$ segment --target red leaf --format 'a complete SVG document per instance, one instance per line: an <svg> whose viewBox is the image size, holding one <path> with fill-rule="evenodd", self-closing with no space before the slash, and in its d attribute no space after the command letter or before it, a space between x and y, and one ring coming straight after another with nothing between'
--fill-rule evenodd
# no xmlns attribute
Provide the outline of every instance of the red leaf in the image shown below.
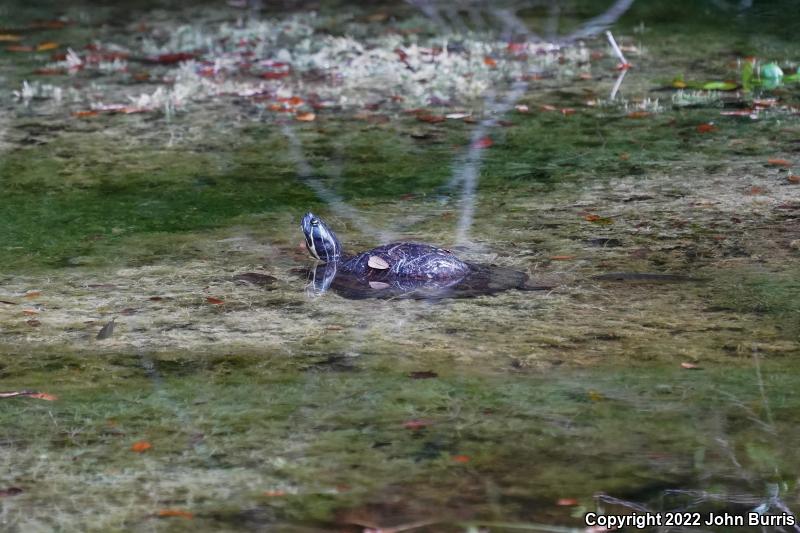
<svg viewBox="0 0 800 533"><path fill-rule="evenodd" d="M711 123L703 123L705 124L701 124L696 127L697 132L703 134L712 132L718 129L716 126Z"/></svg>
<svg viewBox="0 0 800 533"><path fill-rule="evenodd" d="M494 68L498 65L497 64L496 60L488 56L485 56L483 60L484 64L488 66L490 68Z"/></svg>
<svg viewBox="0 0 800 533"><path fill-rule="evenodd" d="M222 305L225 303L224 300L218 298L212 297L207 297L206 300L209 303L215 305Z"/></svg>
<svg viewBox="0 0 800 533"><path fill-rule="evenodd" d="M280 71L276 72L272 71L266 71L268 72L260 73L260 77L264 79L271 80L281 79L290 75L290 71Z"/></svg>
<svg viewBox="0 0 800 533"><path fill-rule="evenodd" d="M466 455L460 454L462 455L454 455L451 459L455 462L464 464L470 462L471 458L467 455Z"/></svg>
<svg viewBox="0 0 800 533"><path fill-rule="evenodd" d="M138 441L133 443L131 447L131 451L138 453L142 453L152 448L152 444L147 441Z"/></svg>
<svg viewBox="0 0 800 533"><path fill-rule="evenodd" d="M413 431L417 431L423 429L427 427L431 424L430 421L425 420L421 419L413 419L407 421L403 423L403 427Z"/></svg>
<svg viewBox="0 0 800 533"><path fill-rule="evenodd" d="M475 142L473 146L476 148L480 148L483 149L491 147L493 145L493 141L488 137L482 137Z"/></svg>
<svg viewBox="0 0 800 533"><path fill-rule="evenodd" d="M171 53L161 54L157 56L148 58L148 62L155 63L166 65L174 64L193 59L197 56L193 53L181 52L176 53Z"/></svg>
<svg viewBox="0 0 800 533"><path fill-rule="evenodd" d="M557 500L556 505L559 506L574 506L578 505L578 500L574 498L561 498Z"/></svg>

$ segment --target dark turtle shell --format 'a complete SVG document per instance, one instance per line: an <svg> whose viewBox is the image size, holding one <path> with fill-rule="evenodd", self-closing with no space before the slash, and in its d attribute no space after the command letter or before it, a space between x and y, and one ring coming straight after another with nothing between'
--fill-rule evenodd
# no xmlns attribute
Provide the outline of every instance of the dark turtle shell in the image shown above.
<svg viewBox="0 0 800 533"><path fill-rule="evenodd" d="M449 250L425 244L400 242L385 245L371 249L340 263L339 270L360 276L368 276L373 280L392 279L435 280L459 280L471 271L468 264L460 260Z"/></svg>

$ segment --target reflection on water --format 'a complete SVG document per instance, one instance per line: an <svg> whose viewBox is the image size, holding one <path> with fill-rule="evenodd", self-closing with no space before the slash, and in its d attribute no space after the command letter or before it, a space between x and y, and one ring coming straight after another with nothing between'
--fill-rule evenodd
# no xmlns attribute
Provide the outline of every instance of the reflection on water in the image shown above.
<svg viewBox="0 0 800 533"><path fill-rule="evenodd" d="M467 298L493 294L510 289L529 290L546 290L554 288L546 285L534 286L527 285L528 277L525 273L493 265L470 265L470 272L456 279L421 279L390 277L370 277L337 270L337 263L324 263L306 271L309 281L308 290L310 295L318 297L330 289L343 298L354 299L378 298L383 299L414 299L437 300L448 298Z"/></svg>

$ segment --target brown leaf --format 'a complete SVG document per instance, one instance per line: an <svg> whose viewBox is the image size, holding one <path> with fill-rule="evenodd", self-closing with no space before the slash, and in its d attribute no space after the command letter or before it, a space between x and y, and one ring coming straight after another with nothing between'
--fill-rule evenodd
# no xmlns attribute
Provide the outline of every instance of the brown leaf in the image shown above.
<svg viewBox="0 0 800 533"><path fill-rule="evenodd" d="M178 509L162 509L157 512L157 516L165 518L168 517L178 517L183 518L189 520L193 520L193 513L189 511Z"/></svg>
<svg viewBox="0 0 800 533"><path fill-rule="evenodd" d="M389 263L382 258L374 255L369 257L368 262L368 267L379 270L385 270L390 268Z"/></svg>
<svg viewBox="0 0 800 533"><path fill-rule="evenodd" d="M559 498L556 502L557 507L558 506L574 506L578 505L578 500L574 498Z"/></svg>
<svg viewBox="0 0 800 533"><path fill-rule="evenodd" d="M634 111L627 114L627 118L638 119L645 118L651 116L651 113L646 111Z"/></svg>
<svg viewBox="0 0 800 533"><path fill-rule="evenodd" d="M31 290L29 291L28 291L24 294L24 298L29 299L33 299L38 297L41 296L41 292L36 290Z"/></svg>
<svg viewBox="0 0 800 533"><path fill-rule="evenodd" d="M409 373L409 377L413 379L429 379L438 377L438 373L431 371L413 371Z"/></svg>
<svg viewBox="0 0 800 533"><path fill-rule="evenodd" d="M58 399L58 397L57 396L46 393L32 393L27 395L28 397L48 401L54 401Z"/></svg>
<svg viewBox="0 0 800 533"><path fill-rule="evenodd" d="M468 455L461 454L452 456L452 460L455 462L463 464L469 463L471 459Z"/></svg>
<svg viewBox="0 0 800 533"><path fill-rule="evenodd" d="M22 45L9 45L11 46L6 46L5 50L9 52L15 52L20 53L29 52L33 52L34 48L32 46Z"/></svg>
<svg viewBox="0 0 800 533"><path fill-rule="evenodd" d="M56 49L60 46L57 42L50 41L39 43L36 47L36 51L39 52L48 51Z"/></svg>
<svg viewBox="0 0 800 533"><path fill-rule="evenodd" d="M763 188L758 186L753 186L744 193L747 195L753 196L762 195L767 191Z"/></svg>
<svg viewBox="0 0 800 533"><path fill-rule="evenodd" d="M424 114L417 114L417 120L424 122L433 124L443 122L446 120L446 117L442 115L438 115L424 113Z"/></svg>
<svg viewBox="0 0 800 533"><path fill-rule="evenodd" d="M565 261L572 260L576 258L576 256L572 255L554 255L556 256L551 256L550 259L556 261Z"/></svg>
<svg viewBox="0 0 800 533"><path fill-rule="evenodd" d="M15 496L24 492L21 488L12 486L5 489L0 489L0 498L6 497Z"/></svg>
<svg viewBox="0 0 800 533"><path fill-rule="evenodd" d="M495 68L497 65L497 61L491 57L487 56L485 56L483 60L484 64L490 68Z"/></svg>
<svg viewBox="0 0 800 533"><path fill-rule="evenodd" d="M206 300L209 303L215 305L222 305L225 303L224 300L214 297L207 297Z"/></svg>
<svg viewBox="0 0 800 533"><path fill-rule="evenodd" d="M25 309L22 311L24 315L30 316L34 316L39 314L39 312L38 310L30 309Z"/></svg>
<svg viewBox="0 0 800 533"><path fill-rule="evenodd" d="M717 126L716 126L711 123L705 123L698 125L696 128L697 132L703 134L712 132L718 129Z"/></svg>
<svg viewBox="0 0 800 533"><path fill-rule="evenodd" d="M793 184L799 184L800 182L800 175L789 175L787 178L788 181Z"/></svg>
<svg viewBox="0 0 800 533"><path fill-rule="evenodd" d="M93 117L99 115L99 112L96 110L80 110L72 113L72 116L78 118L82 118Z"/></svg>
<svg viewBox="0 0 800 533"><path fill-rule="evenodd" d="M22 39L19 35L11 34L5 33L7 34L0 34L0 42L16 42Z"/></svg>
<svg viewBox="0 0 800 533"><path fill-rule="evenodd" d="M791 162L785 159L774 158L772 159L768 159L767 164L771 166L778 166L788 168L792 166Z"/></svg>
<svg viewBox="0 0 800 533"><path fill-rule="evenodd" d="M694 363L686 362L682 362L680 366L684 369L690 369L690 370L694 369L698 369L702 368L698 365Z"/></svg>
<svg viewBox="0 0 800 533"><path fill-rule="evenodd" d="M303 113L299 113L295 115L296 120L304 122L310 122L315 120L316 116L314 113L310 112L307 112Z"/></svg>

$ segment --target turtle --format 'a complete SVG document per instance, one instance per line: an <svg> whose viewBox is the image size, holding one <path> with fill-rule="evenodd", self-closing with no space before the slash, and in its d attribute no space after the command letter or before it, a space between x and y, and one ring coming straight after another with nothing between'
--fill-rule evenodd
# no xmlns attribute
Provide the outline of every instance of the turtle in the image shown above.
<svg viewBox="0 0 800 533"><path fill-rule="evenodd" d="M331 289L339 295L350 299L383 298L391 299L398 298L437 300L445 298L464 298L492 294L509 289L530 290L541 290L549 287L527 286L528 274L495 265L474 264L461 260L449 250L427 244L411 242L396 242L376 247L353 256L346 255L337 236L323 220L309 211L303 218L301 224L305 239L305 245L310 255L322 263L303 272L310 276L309 293L315 297Z"/></svg>
<svg viewBox="0 0 800 533"><path fill-rule="evenodd" d="M336 263L336 270L376 280L430 280L449 281L461 279L471 271L470 265L459 259L449 250L427 244L408 242L397 242L384 245L365 251L354 256L345 255L338 237L323 220L309 211L303 217L301 225L305 238L306 248L313 257L324 263Z"/></svg>

